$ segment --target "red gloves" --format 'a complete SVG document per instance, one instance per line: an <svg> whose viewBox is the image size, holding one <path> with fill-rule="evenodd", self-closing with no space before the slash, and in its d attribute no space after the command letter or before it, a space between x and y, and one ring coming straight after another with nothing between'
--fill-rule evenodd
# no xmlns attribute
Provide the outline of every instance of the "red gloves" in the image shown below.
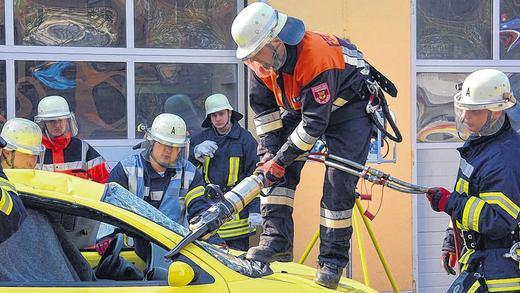
<svg viewBox="0 0 520 293"><path fill-rule="evenodd" d="M263 164L259 164L255 172L262 172L264 175L264 188L272 186L272 184L278 181L282 180L285 173L285 168L277 163L273 160L272 159Z"/></svg>
<svg viewBox="0 0 520 293"><path fill-rule="evenodd" d="M444 212L445 210L446 204L451 194L451 192L446 189L442 187L436 187L428 189L427 197L430 202L431 208L435 211L440 212Z"/></svg>

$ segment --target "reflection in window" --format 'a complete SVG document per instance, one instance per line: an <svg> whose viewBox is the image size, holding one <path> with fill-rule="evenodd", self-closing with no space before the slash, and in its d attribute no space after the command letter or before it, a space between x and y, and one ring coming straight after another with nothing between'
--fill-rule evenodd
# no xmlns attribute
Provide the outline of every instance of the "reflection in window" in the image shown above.
<svg viewBox="0 0 520 293"><path fill-rule="evenodd" d="M175 64L153 63L137 63L135 68L136 80L136 125L143 123L149 127L153 120L158 114L166 112L178 115L184 119L191 134L197 134L201 129L201 124L204 118L204 100L210 95L216 93L223 93L229 98L233 107L237 108L237 66L233 64Z"/></svg>
<svg viewBox="0 0 520 293"><path fill-rule="evenodd" d="M231 25L237 10L236 1L230 0L135 0L135 47L171 48L184 49L234 49L235 46L231 36Z"/></svg>
<svg viewBox="0 0 520 293"><path fill-rule="evenodd" d="M517 1L506 0L502 0L500 3L500 59L520 59L520 3Z"/></svg>
<svg viewBox="0 0 520 293"><path fill-rule="evenodd" d="M492 0L417 0L417 59L491 59L492 55Z"/></svg>
<svg viewBox="0 0 520 293"><path fill-rule="evenodd" d="M93 139L108 139L127 138L126 89L126 63L100 62L83 62L15 61L16 85L16 116L32 120L36 114L38 101L49 95L61 95L67 100L71 109L75 113L79 126L79 137Z"/></svg>
<svg viewBox="0 0 520 293"><path fill-rule="evenodd" d="M19 0L14 2L14 13L15 25L14 29L16 45L63 46L120 47L126 46L125 36L125 0L67 1L41 0Z"/></svg>
<svg viewBox="0 0 520 293"><path fill-rule="evenodd" d="M5 45L5 2L4 0L0 0L0 45Z"/></svg>
<svg viewBox="0 0 520 293"><path fill-rule="evenodd" d="M7 118L7 111L6 92L6 64L5 60L0 60L0 130L1 130Z"/></svg>
<svg viewBox="0 0 520 293"><path fill-rule="evenodd" d="M458 92L455 87L457 84L462 83L468 73L417 73L417 142L456 142L460 140L457 134L454 115L453 100L453 96Z"/></svg>

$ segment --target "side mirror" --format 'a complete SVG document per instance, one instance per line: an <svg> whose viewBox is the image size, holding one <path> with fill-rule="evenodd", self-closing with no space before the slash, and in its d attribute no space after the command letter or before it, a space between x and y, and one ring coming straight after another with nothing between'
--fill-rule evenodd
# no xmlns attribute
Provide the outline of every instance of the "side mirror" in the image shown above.
<svg viewBox="0 0 520 293"><path fill-rule="evenodd" d="M169 266L168 275L168 282L169 286L176 287L182 287L187 285L194 280L195 276L195 272L191 266L184 262L179 261L175 261Z"/></svg>

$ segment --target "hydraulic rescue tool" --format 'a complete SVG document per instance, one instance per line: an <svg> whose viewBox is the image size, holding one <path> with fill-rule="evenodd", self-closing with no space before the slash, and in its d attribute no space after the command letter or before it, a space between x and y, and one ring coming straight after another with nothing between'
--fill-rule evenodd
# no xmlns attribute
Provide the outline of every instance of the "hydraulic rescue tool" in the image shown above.
<svg viewBox="0 0 520 293"><path fill-rule="evenodd" d="M170 258L177 254L187 245L200 238L207 239L217 231L223 224L231 219L234 214L239 212L256 197L260 194L263 187L263 183L264 175L255 173L243 180L232 189L223 195L211 194L218 201L207 210L201 214L190 220L189 224L190 232L169 252L164 256ZM216 190L210 186L209 191Z"/></svg>

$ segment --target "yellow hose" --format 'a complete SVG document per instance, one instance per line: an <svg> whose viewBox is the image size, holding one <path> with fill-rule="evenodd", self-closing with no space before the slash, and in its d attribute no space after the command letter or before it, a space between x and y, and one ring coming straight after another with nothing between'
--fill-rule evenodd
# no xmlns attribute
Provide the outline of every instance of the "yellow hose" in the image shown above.
<svg viewBox="0 0 520 293"><path fill-rule="evenodd" d="M368 269L363 241L361 233L360 233L358 217L356 213L354 211L353 216L353 226L359 249L361 264L363 276L364 284L369 287L371 287L368 271Z"/></svg>
<svg viewBox="0 0 520 293"><path fill-rule="evenodd" d="M384 256L376 238L369 221L367 217L363 215L364 213L361 203L359 198L356 198L356 206L359 212L362 216L362 219L368 232L371 239L378 255L386 273L389 280L395 293L400 292L399 288L398 288L395 280L390 270L387 262Z"/></svg>

